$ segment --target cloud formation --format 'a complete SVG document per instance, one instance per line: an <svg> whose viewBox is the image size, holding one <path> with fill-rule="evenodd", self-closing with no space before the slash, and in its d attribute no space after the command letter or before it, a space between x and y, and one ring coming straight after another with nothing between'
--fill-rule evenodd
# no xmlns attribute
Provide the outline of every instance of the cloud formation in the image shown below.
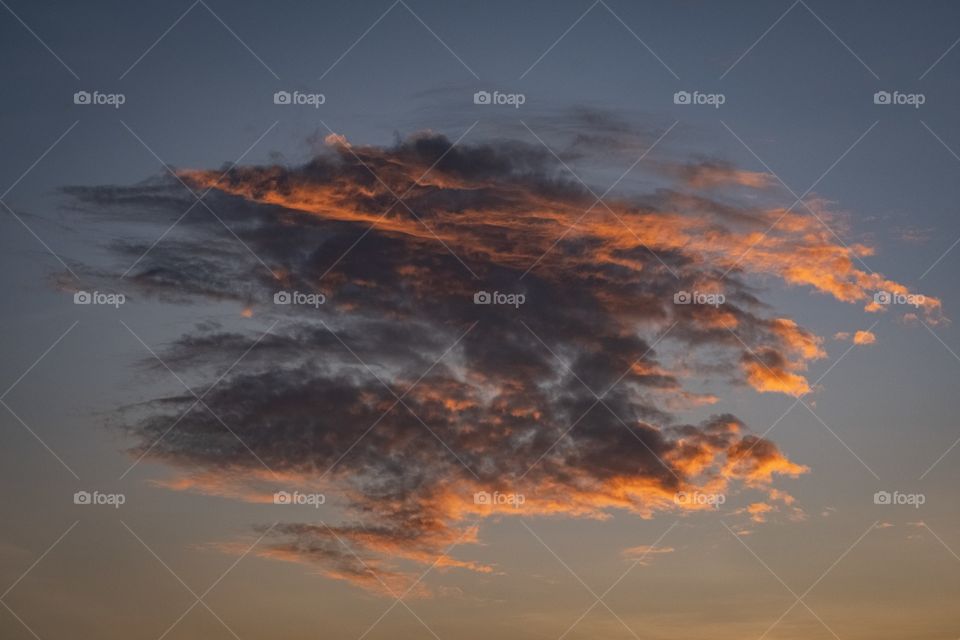
<svg viewBox="0 0 960 640"><path fill-rule="evenodd" d="M877 337L871 330L858 330L852 334L848 332L838 332L833 335L835 340L844 341L852 341L853 344L858 345L870 345L876 343Z"/></svg>
<svg viewBox="0 0 960 640"><path fill-rule="evenodd" d="M191 394L160 398L126 415L135 455L166 463L174 472L163 486L253 502L268 502L276 489L322 492L329 497L329 522L284 522L268 533L260 554L317 567L324 574L377 592L430 594L415 578L429 565L489 574L498 568L459 558L454 547L479 543L483 519L513 515L606 518L619 511L647 518L664 511L713 507L675 501L676 492L760 492L766 500L793 503L774 483L809 471L727 412L692 417L719 399L699 384L746 385L762 393L808 394L807 365L826 356L822 339L762 303L757 285L771 278L849 303L869 303L875 291L907 292L906 287L857 266L872 249L854 242L847 247L814 216L776 206L732 203L703 192L727 187L769 190L769 177L712 161L650 168L675 186L599 203L593 192L569 176L541 145L507 141L454 145L444 136L423 132L386 147L354 146L341 136L327 136L327 148L305 164L178 171L178 178L196 192L211 191L206 199L237 239L199 207L144 257L153 240L120 240L110 246L118 265L140 259L126 280L140 292L165 300L236 303L246 318L280 318L270 336L200 324L160 354L172 368L218 380L197 407ZM71 187L75 207L97 216L156 225L176 219L193 201L182 185L166 178L128 187ZM325 295L321 306L272 304L280 290ZM523 296L524 304L473 304L477 291ZM524 497L523 505L476 500L480 492ZM747 512L755 522L763 522L774 508L757 501ZM927 296L923 312L936 316L940 302ZM834 220L822 203L813 202L822 220Z"/></svg>

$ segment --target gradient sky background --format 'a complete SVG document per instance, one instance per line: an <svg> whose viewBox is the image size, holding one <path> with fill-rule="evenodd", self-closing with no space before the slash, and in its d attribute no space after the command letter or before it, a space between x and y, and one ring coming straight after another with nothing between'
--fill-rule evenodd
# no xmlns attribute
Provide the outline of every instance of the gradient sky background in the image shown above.
<svg viewBox="0 0 960 640"><path fill-rule="evenodd" d="M158 350L204 321L258 336L274 321L268 309L243 319L238 301L173 303L115 285L131 299L120 309L75 306L63 267L7 209L1 220L2 390L10 386L77 320L79 324L2 399L74 473L61 464L10 411L0 412L0 602L2 638L227 638L456 638L758 638L802 595L766 638L955 638L960 636L960 523L956 448L924 475L960 435L955 417L960 345L955 325L904 322L900 311L877 315L804 288L764 278L762 300L823 339L827 357L809 364L808 380L817 380L850 346L832 335L874 327L877 343L852 349L807 399L817 416L798 404L768 434L785 455L811 472L773 483L794 496L805 517L772 516L766 523L752 523L737 511L751 501L737 494L718 512L611 513L608 520L519 514L481 519L479 544L455 550L455 557L497 566L492 574L443 567L423 578L433 595L390 607L395 600L322 575L315 567L247 555L174 627L169 628L239 556L221 551L226 543L252 544L256 526L280 520L338 522L340 507L280 507L163 488L171 468L147 458L130 472L132 437L116 427L119 408L183 391L172 374L149 364L150 355L120 320ZM570 160L570 167L600 194L674 121L679 123L610 197L649 193L663 181L647 165L692 158L723 159L748 172L773 171L798 195L823 176L811 193L843 218L842 239L875 247L869 268L943 302L944 316L957 317L959 249L946 253L960 235L960 124L956 119L960 48L935 63L960 37L960 8L948 2L669 2L455 2L390 2L336 3L30 3L11 0L0 13L3 82L0 171L1 198L61 259L84 276L91 265L123 273L109 243L140 231L152 242L164 229L82 214L63 186L129 185L169 177L157 159L181 169L216 170L251 148L242 165L301 164L320 148L329 128L356 145L388 146L425 129L457 139L475 123L463 143L510 140L539 145L527 126L558 150L569 127L590 134L589 112L626 124L640 147ZM692 421L727 410L761 433L794 404L791 397L724 383L720 374L707 384L719 406L690 411ZM273 105L272 94L280 89L322 92L328 100L319 110ZM74 506L71 496L80 489L125 493L123 508ZM126 94L122 109L76 106L71 95L81 89ZM525 93L521 109L473 105L472 94L481 89ZM872 104L875 90L924 93L921 109ZM672 104L677 90L725 93L721 109ZM878 490L925 494L923 507L874 505ZM657 552L633 569L623 550L659 541ZM217 377L184 368L179 374L200 389ZM777 183L764 197L788 207L795 199Z"/></svg>

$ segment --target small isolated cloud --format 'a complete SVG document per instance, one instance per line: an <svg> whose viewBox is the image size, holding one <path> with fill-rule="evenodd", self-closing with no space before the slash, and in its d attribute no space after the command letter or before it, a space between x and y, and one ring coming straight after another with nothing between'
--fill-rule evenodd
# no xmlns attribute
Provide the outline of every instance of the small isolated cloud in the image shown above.
<svg viewBox="0 0 960 640"><path fill-rule="evenodd" d="M868 345L876 343L877 338L875 334L868 330L859 330L852 334L849 332L838 332L834 334L833 339L840 341L852 341L856 345Z"/></svg>
<svg viewBox="0 0 960 640"><path fill-rule="evenodd" d="M745 509L754 523L762 523L766 521L767 514L774 510L774 508L771 504L759 503L752 503Z"/></svg>
<svg viewBox="0 0 960 640"><path fill-rule="evenodd" d="M777 507L772 504L761 502L753 502L744 507L737 509L733 513L737 515L746 515L750 521L756 524L761 524L766 522L769 514L777 511Z"/></svg>
<svg viewBox="0 0 960 640"><path fill-rule="evenodd" d="M898 227L893 229L894 236L903 242L917 245L924 244L932 238L934 232L933 228L925 227L927 228L911 227Z"/></svg>
<svg viewBox="0 0 960 640"><path fill-rule="evenodd" d="M626 558L635 560L640 564L645 566L657 555L661 555L673 553L676 550L672 547L660 547L649 545L639 545L623 550L622 555Z"/></svg>

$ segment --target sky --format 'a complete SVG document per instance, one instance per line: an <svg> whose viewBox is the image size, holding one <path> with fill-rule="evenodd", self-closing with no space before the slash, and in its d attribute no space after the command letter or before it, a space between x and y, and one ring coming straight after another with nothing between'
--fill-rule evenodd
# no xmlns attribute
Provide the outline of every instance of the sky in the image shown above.
<svg viewBox="0 0 960 640"><path fill-rule="evenodd" d="M960 637L960 512L955 391L960 372L958 260L960 9L948 2L429 2L103 2L90 4L1 0L0 239L5 266L0 272L0 637L15 639L402 639L936 639Z"/></svg>

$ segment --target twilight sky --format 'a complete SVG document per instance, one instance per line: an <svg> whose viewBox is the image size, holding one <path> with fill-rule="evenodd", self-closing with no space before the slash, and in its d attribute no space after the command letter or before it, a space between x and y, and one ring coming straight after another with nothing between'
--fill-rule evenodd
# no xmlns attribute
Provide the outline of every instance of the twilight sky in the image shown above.
<svg viewBox="0 0 960 640"><path fill-rule="evenodd" d="M959 9L946 2L485 2L101 3L97 6L0 1L3 80L0 171L3 319L0 400L0 637L16 639L392 638L927 639L960 637L960 527L955 389L960 376L956 315L960 185Z"/></svg>

